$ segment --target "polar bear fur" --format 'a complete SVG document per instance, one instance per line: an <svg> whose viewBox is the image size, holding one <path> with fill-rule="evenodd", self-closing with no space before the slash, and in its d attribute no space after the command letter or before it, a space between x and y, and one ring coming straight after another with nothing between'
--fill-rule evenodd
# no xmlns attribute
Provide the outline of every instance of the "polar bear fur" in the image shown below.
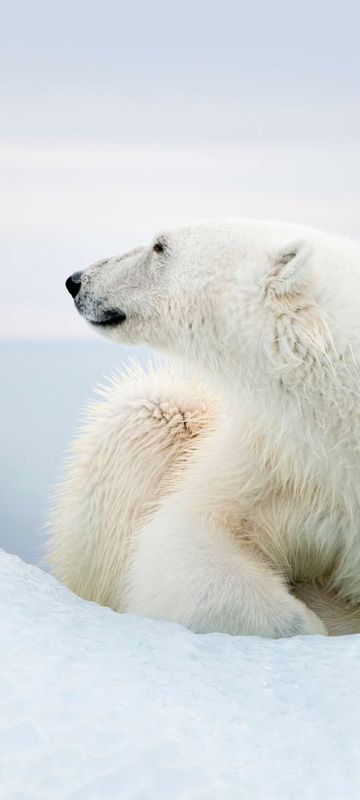
<svg viewBox="0 0 360 800"><path fill-rule="evenodd" d="M74 450L52 514L50 557L55 573L75 592L117 609L177 621L197 632L218 631L276 637L307 633L340 633L360 630L360 367L360 247L355 243L285 223L236 219L207 222L162 233L150 245L92 265L81 274L81 286L74 300L78 310L92 326L115 341L146 344L177 358L177 365L134 371L104 388L102 399L91 408Z"/></svg>

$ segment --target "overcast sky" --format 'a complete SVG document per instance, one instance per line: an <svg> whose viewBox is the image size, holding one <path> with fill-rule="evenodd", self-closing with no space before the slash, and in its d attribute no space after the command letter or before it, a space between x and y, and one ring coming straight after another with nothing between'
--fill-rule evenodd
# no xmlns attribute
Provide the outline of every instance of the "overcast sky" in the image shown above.
<svg viewBox="0 0 360 800"><path fill-rule="evenodd" d="M13 2L2 9L0 53L0 273L0 337L68 337L95 336L76 314L63 288L66 275L97 259L146 241L160 228L201 217L231 215L284 218L356 237L360 236L360 58L359 54L360 2L348 2L251 2L139 2L26 2Z"/></svg>

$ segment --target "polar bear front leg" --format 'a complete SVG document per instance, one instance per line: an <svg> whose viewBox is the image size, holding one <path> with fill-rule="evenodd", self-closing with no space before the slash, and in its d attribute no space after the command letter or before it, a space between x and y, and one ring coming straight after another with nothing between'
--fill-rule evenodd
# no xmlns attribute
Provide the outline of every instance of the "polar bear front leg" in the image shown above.
<svg viewBox="0 0 360 800"><path fill-rule="evenodd" d="M171 366L144 369L134 363L128 373L114 380L101 390L102 398L88 410L83 430L74 442L73 451L62 482L58 487L49 524L51 535L47 548L47 559L56 577L80 596L110 606L118 611L123 610L122 597L128 550L135 529L139 522L165 494L170 492L177 475L183 472L204 433L212 427L217 415L218 400L198 384L186 379Z"/></svg>
<svg viewBox="0 0 360 800"><path fill-rule="evenodd" d="M168 498L152 519L136 536L127 578L127 589L124 610L155 618L165 619L179 623L199 634L214 631L235 634L256 635L273 638L288 637L300 634L327 634L326 630L319 618L289 592L280 578L263 562L233 539L229 532L208 524L198 516L190 514L179 506L179 496L174 495Z"/></svg>

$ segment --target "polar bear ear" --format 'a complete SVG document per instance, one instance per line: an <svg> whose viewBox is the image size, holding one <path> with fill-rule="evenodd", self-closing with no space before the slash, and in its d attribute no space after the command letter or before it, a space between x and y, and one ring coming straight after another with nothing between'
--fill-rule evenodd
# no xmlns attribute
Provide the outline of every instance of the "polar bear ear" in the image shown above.
<svg viewBox="0 0 360 800"><path fill-rule="evenodd" d="M295 242L274 255L271 259L271 268L268 274L266 283L268 292L280 298L292 295L298 295L308 288L312 278L311 249L306 242Z"/></svg>

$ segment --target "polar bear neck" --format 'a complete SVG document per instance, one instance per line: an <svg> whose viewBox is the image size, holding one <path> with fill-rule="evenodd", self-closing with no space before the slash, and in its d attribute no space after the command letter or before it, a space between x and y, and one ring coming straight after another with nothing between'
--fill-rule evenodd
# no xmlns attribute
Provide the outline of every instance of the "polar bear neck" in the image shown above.
<svg viewBox="0 0 360 800"><path fill-rule="evenodd" d="M234 359L232 363L222 358L208 360L207 369L201 366L202 373L223 398L223 414L231 421L233 442L247 439L247 447L252 450L256 441L254 458L263 460L265 472L272 465L271 469L278 472L280 483L285 484L290 474L302 492L308 481L330 497L339 497L339 484L343 487L344 504L350 508L349 515L354 516L354 509L360 508L360 440L359 371L354 361L353 352L349 349L338 355L332 350L316 364L309 356L294 369L277 369L271 363L267 373L264 369L260 380L259 375L247 375L248 384L244 380L244 372ZM256 390L251 382L251 376L256 382Z"/></svg>

